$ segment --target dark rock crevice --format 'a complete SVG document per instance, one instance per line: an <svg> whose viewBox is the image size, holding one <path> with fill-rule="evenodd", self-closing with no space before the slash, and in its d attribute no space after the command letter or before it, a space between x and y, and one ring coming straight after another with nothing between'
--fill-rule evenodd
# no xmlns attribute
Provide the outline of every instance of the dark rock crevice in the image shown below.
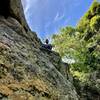
<svg viewBox="0 0 100 100"><path fill-rule="evenodd" d="M1 0L0 3L0 15L5 17L6 19L9 15L10 17L10 0Z"/></svg>
<svg viewBox="0 0 100 100"><path fill-rule="evenodd" d="M21 22L21 20L18 15L17 17L14 13L14 12L11 7L11 0L1 0L0 3L0 15L3 16L5 17L3 18L8 18L10 16L14 18L18 21L19 21L20 24ZM24 27L27 32L27 29L24 25Z"/></svg>

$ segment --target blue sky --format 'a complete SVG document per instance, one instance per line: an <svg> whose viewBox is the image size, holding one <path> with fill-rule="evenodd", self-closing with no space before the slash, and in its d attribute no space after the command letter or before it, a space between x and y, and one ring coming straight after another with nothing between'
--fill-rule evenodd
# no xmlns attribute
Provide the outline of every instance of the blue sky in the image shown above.
<svg viewBox="0 0 100 100"><path fill-rule="evenodd" d="M27 21L29 26L30 26L31 30L37 32L37 34L40 38L44 39L50 37L53 33L57 33L61 27L65 26L69 26L68 25L75 27L79 20L84 14L88 9L93 1L94 0L22 0L23 5L26 18Z"/></svg>

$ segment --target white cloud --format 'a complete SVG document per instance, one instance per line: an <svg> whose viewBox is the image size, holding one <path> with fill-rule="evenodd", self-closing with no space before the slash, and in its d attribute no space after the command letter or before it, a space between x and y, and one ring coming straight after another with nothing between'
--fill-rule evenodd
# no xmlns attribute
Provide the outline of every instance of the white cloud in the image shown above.
<svg viewBox="0 0 100 100"><path fill-rule="evenodd" d="M64 18L64 14L60 14L58 11L54 19L54 21L58 21Z"/></svg>
<svg viewBox="0 0 100 100"><path fill-rule="evenodd" d="M30 6L29 1L30 0L21 0L22 2L22 3L24 10L25 14L27 12Z"/></svg>

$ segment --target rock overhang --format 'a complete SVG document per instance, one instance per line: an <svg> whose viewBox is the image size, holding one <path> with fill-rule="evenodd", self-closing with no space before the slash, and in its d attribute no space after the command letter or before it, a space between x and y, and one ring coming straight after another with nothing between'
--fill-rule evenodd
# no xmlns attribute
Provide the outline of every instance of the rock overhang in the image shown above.
<svg viewBox="0 0 100 100"><path fill-rule="evenodd" d="M10 17L10 0L0 0L0 15L5 17L6 19L9 15Z"/></svg>
<svg viewBox="0 0 100 100"><path fill-rule="evenodd" d="M0 16L4 16L5 18L12 17L16 19L18 20L16 21L19 21L22 26L27 30L30 30L30 28L29 28L25 19L24 10L23 9L21 0L0 0Z"/></svg>

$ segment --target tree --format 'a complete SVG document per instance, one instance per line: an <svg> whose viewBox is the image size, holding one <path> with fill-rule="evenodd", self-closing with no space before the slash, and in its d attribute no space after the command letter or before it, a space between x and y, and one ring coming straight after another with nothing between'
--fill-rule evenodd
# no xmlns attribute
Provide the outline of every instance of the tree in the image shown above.
<svg viewBox="0 0 100 100"><path fill-rule="evenodd" d="M81 19L78 23L77 25L77 29L82 33L84 34L87 29L89 28L91 23L89 22L91 21L96 22L92 20L94 20L97 19L92 17L99 16L100 16L100 3L98 2L96 1L98 0L94 0L94 1L90 8Z"/></svg>
<svg viewBox="0 0 100 100"><path fill-rule="evenodd" d="M96 33L100 31L100 16L98 15L97 15L93 17L90 22L90 26L92 30L92 31L96 32Z"/></svg>
<svg viewBox="0 0 100 100"><path fill-rule="evenodd" d="M68 59L74 59L75 61L76 62L72 65L72 69L75 71L76 70L83 72L89 72L93 70L94 69L98 69L100 64L98 62L100 58L98 57L100 56L99 52L100 52L98 48L100 48L100 45L96 42L100 40L100 32L99 34L100 28L100 14L99 10L100 6L100 3L95 0L90 8L82 18L78 24L79 25L75 28L68 26L64 28L61 29L58 34L53 35L52 41L53 39L53 43L55 46L55 51L59 52L62 58L65 57Z"/></svg>

